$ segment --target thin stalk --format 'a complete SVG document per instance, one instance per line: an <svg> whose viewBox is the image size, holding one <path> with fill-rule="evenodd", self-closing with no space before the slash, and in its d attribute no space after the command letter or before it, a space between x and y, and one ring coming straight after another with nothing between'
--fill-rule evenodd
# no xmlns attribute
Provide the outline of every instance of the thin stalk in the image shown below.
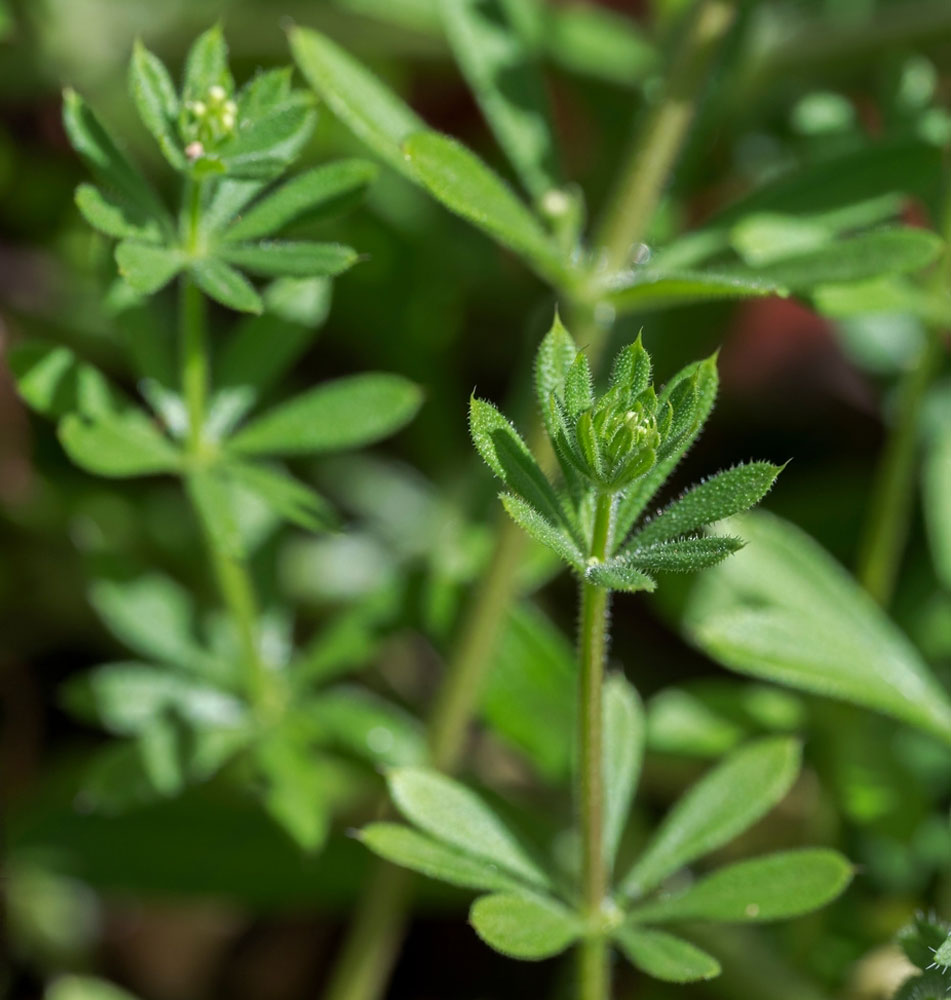
<svg viewBox="0 0 951 1000"><path fill-rule="evenodd" d="M601 248L603 264L610 274L630 266L632 252L643 240L682 148L713 59L735 16L735 3L731 0L699 0L668 74L662 96L653 110L647 116L634 139L625 164L619 173L614 193L608 201L596 243Z"/></svg>
<svg viewBox="0 0 951 1000"><path fill-rule="evenodd" d="M526 543L525 535L507 518L500 521L488 570L467 608L427 724L431 764L450 773L455 770L506 615L517 595L517 571ZM368 881L323 1000L377 1000L384 992L400 938L410 896L408 879L391 879L383 873L389 866L381 862ZM623 214L625 222L604 227L598 244L609 260L618 259L623 268L628 248L641 240L682 147L691 115L684 116L681 108L679 130L666 124L672 113L656 115L639 131L636 146L641 148L622 175L605 214L608 220L615 211ZM678 85L667 93L677 95L678 106L695 107L716 42L722 40L732 18L733 4L720 0L701 0L694 21L704 21L701 28L693 23L672 69ZM593 304L564 289L555 290L566 300L569 323L593 367L606 343L611 324L596 322ZM642 160L649 164L654 197L641 200L636 212L629 209L645 179L644 171L631 165ZM529 437L529 444L542 438L539 423ZM603 946L590 945L591 956L604 952Z"/></svg>
<svg viewBox="0 0 951 1000"><path fill-rule="evenodd" d="M579 1000L606 1000L609 980L607 939L600 931L608 885L603 849L603 816L604 812L602 706L603 680L608 638L609 591L582 580L580 587L581 609L579 628L579 706L577 804L582 856L581 873L581 903L591 931L579 947ZM610 544L615 506L613 495L606 494L599 497L596 509L590 558L600 561L606 558Z"/></svg>

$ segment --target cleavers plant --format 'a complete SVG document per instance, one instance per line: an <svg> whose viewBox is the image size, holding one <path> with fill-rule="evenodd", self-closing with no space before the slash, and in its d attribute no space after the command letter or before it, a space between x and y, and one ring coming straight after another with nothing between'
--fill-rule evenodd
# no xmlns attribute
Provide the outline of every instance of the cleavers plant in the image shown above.
<svg viewBox="0 0 951 1000"><path fill-rule="evenodd" d="M412 418L422 400L419 388L401 376L373 372L332 380L255 415L255 408L308 346L329 304L329 279L356 263L357 252L343 245L274 237L290 226L326 217L359 200L376 171L372 164L354 159L316 167L279 182L312 133L316 114L309 93L292 88L290 67L260 72L239 89L230 75L222 29L216 25L197 38L188 55L180 92L157 57L138 42L130 67L130 89L141 119L180 178L180 202L171 212L76 92L64 94L64 123L70 140L102 185L81 184L75 202L91 226L118 242L114 254L120 275L110 295L121 317L178 277L178 384L155 364L138 383L149 412L65 346L32 342L16 350L10 361L27 404L57 421L60 443L76 465L98 476L122 478L167 474L180 477L206 538L209 560L229 615L196 619L196 602L181 585L156 571L130 582L98 580L89 596L107 625L142 660L103 665L66 690L67 705L124 738L93 767L86 789L89 805L114 808L177 791L234 763L233 772L301 846L313 850L324 841L333 804L352 784L350 757L391 764L418 760L422 744L412 720L380 698L346 686L321 687L355 666L329 634L294 652L290 619L279 610L262 607L249 562L263 535L281 521L313 533L337 527L330 503L279 463L281 459L355 449L392 434ZM210 352L207 297L231 310L250 314ZM366 738L373 729L390 734L384 742ZM269 280L260 290L243 272Z"/></svg>
<svg viewBox="0 0 951 1000"><path fill-rule="evenodd" d="M645 732L640 698L620 674L605 679L611 592L654 590L657 572L696 570L717 563L742 546L739 538L705 533L708 527L755 505L771 487L780 469L762 461L736 466L697 485L641 524L643 515L709 417L717 391L715 357L686 367L658 392L652 384L651 359L639 339L616 355L606 392L596 394L587 360L557 317L536 358L536 395L562 477L552 483L510 422L489 402L472 397L469 426L478 452L507 489L500 497L510 516L535 539L555 552L579 579L581 609L578 630L576 775L577 855L573 866L538 859L520 836L475 793L437 772L419 768L396 768L388 778L393 802L412 826L378 822L362 830L362 841L383 857L447 882L487 892L474 903L469 917L477 933L494 949L521 960L550 957L577 943L579 998L602 1000L610 995L609 947L613 942L637 968L660 979L682 983L718 975L716 959L664 927L690 921L771 921L804 913L833 900L850 883L852 866L839 854L827 849L799 849L735 863L679 888L668 885L669 878L750 827L788 792L799 771L799 744L792 738L768 738L740 748L711 771L679 801L627 871L615 876L615 857L639 778Z"/></svg>

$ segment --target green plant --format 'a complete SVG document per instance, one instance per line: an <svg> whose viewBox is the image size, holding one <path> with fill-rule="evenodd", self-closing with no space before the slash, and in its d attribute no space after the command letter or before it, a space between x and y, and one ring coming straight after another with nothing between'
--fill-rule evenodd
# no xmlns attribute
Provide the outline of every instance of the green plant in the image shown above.
<svg viewBox="0 0 951 1000"><path fill-rule="evenodd" d="M290 68L261 72L236 90L221 29L215 26L200 36L189 51L180 92L159 60L138 42L130 66L130 88L140 117L181 179L181 202L170 212L78 94L66 91L63 112L67 135L103 186L79 185L75 201L89 224L118 243L114 252L119 275L111 294L121 318L142 314L144 300L178 277L178 380L164 330L144 345L145 331L135 330L141 391L150 412L65 346L33 341L18 348L10 359L22 396L33 409L56 420L59 440L73 462L94 475L120 479L163 474L179 477L199 522L228 617L205 613L185 588L154 568L134 580L99 579L89 597L109 629L141 659L101 666L66 689L66 705L122 738L97 760L85 785L88 805L114 809L173 794L228 767L240 786L254 791L277 822L303 847L313 850L324 842L333 806L353 795L353 757L372 764L417 761L423 750L417 727L399 708L365 691L332 682L361 662L331 630L295 651L291 620L283 608L262 608L249 563L265 536L281 521L311 533L337 529L338 519L330 503L279 461L358 448L392 434L411 419L421 402L420 388L401 376L374 372L335 379L255 413L310 342L329 304L329 279L356 263L357 252L338 244L277 237L289 226L331 215L359 200L376 170L358 159L327 164L280 180L312 132L315 115L308 93L292 88ZM207 297L230 309L251 313L210 352ZM270 279L260 290L241 271ZM374 730L389 734L385 743L367 737Z"/></svg>
<svg viewBox="0 0 951 1000"><path fill-rule="evenodd" d="M899 989L895 996L896 1000L940 1000L949 993L948 973L951 968L951 926L937 918L918 913L913 920L899 932L898 941L907 959L921 970L921 974L910 977Z"/></svg>
<svg viewBox="0 0 951 1000"><path fill-rule="evenodd" d="M799 747L793 739L767 739L742 748L714 769L677 804L627 873L613 879L615 855L636 787L643 753L644 725L639 697L620 675L605 680L610 597L613 591L652 591L657 572L694 571L720 562L743 544L737 537L703 533L704 529L759 502L781 469L763 462L741 465L711 477L638 526L642 516L710 415L717 389L715 358L686 367L658 392L652 386L650 357L639 339L616 356L607 391L596 395L587 359L557 318L536 358L536 395L561 472L561 484L551 482L510 423L490 402L472 398L470 428L478 452L508 490L500 496L507 512L529 534L556 553L579 579L577 785L578 859L568 870L535 859L516 833L479 796L433 771L399 768L388 775L391 797L412 828L383 822L363 829L361 839L383 857L452 883L489 892L474 903L469 919L483 940L502 953L527 960L548 957L578 943L580 996L592 1000L609 996L608 946L613 942L640 970L673 983L717 976L720 964L696 946L655 926L686 921L753 921L803 914L835 898L851 880L851 867L836 851L803 850L771 855L722 868L681 891L658 892L668 878L748 828L787 793L799 770Z"/></svg>

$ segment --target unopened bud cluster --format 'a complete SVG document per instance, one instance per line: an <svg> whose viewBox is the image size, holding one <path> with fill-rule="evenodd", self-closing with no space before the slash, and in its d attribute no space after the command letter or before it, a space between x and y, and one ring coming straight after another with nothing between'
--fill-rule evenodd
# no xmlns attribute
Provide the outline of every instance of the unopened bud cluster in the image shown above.
<svg viewBox="0 0 951 1000"><path fill-rule="evenodd" d="M204 98L187 102L184 107L184 116L182 124L182 133L187 143L186 150L190 159L195 159L216 145L234 134L237 124L237 105L223 86L214 84L208 90Z"/></svg>

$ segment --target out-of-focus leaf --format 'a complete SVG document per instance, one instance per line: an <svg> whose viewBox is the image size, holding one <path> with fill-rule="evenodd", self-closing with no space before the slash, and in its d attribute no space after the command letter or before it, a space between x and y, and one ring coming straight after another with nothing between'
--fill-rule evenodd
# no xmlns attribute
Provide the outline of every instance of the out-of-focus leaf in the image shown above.
<svg viewBox="0 0 951 1000"><path fill-rule="evenodd" d="M421 391L415 384L400 376L386 373L366 373L338 379L320 386L274 408L245 427L229 443L229 447L238 453L284 455L345 450L366 445L394 433L411 420L422 401Z"/></svg>
<svg viewBox="0 0 951 1000"><path fill-rule="evenodd" d="M130 90L140 117L157 142L164 156L175 169L184 170L187 165L178 134L179 100L173 83L164 64L137 39L134 45L129 78Z"/></svg>
<svg viewBox="0 0 951 1000"><path fill-rule="evenodd" d="M339 519L330 503L310 487L277 467L229 459L225 468L226 476L257 496L279 517L308 531L317 533L329 530L337 525Z"/></svg>
<svg viewBox="0 0 951 1000"><path fill-rule="evenodd" d="M439 5L448 38L457 61L478 100L484 115L528 190L536 199L558 185L554 146L544 85L537 71L533 54L516 28L509 20L508 5L501 0L440 0Z"/></svg>
<svg viewBox="0 0 951 1000"><path fill-rule="evenodd" d="M635 689L620 675L613 675L606 680L603 691L604 824L603 830L605 863L610 867L613 863L639 779L644 751L645 723L642 703Z"/></svg>
<svg viewBox="0 0 951 1000"><path fill-rule="evenodd" d="M718 976L721 970L719 962L710 955L685 940L665 932L648 928L641 928L631 924L623 924L613 935L623 953L634 966L653 977L667 982L684 983L709 979Z"/></svg>
<svg viewBox="0 0 951 1000"><path fill-rule="evenodd" d="M780 852L726 866L701 879L681 894L642 905L631 913L636 921L658 922L700 920L727 922L748 922L777 920L801 915L825 905L839 896L852 880L853 868L842 855L827 849L810 848Z"/></svg>
<svg viewBox="0 0 951 1000"><path fill-rule="evenodd" d="M412 134L403 144L403 150L419 182L450 210L484 231L495 240L520 255L545 278L557 281L561 278L562 264L558 250L537 219L501 178L470 150L452 138L433 131L423 131Z"/></svg>
<svg viewBox="0 0 951 1000"><path fill-rule="evenodd" d="M480 938L495 950L511 957L527 960L539 960L559 954L581 935L582 928L577 916L550 898L534 895L511 893L497 893L477 899L470 910L469 919Z"/></svg>
<svg viewBox="0 0 951 1000"><path fill-rule="evenodd" d="M279 175L300 153L313 131L316 115L305 95L300 94L291 98L267 115L239 129L235 136L218 150L222 163L230 176L266 179Z"/></svg>
<svg viewBox="0 0 951 1000"><path fill-rule="evenodd" d="M181 468L182 456L169 440L161 435L144 413L133 409L119 414L98 415L92 419L73 413L67 414L59 424L58 435L63 448L74 462L86 471L100 476L120 478L178 472Z"/></svg>
<svg viewBox="0 0 951 1000"><path fill-rule="evenodd" d="M265 780L264 804L270 814L304 850L315 851L324 843L329 827L327 788L325 777L313 754L277 734L256 747L255 758Z"/></svg>
<svg viewBox="0 0 951 1000"><path fill-rule="evenodd" d="M696 271L669 271L658 267L637 270L612 287L605 299L620 313L647 311L720 300L753 298L771 295L785 296L789 291L783 283L768 276L750 273L723 273Z"/></svg>
<svg viewBox="0 0 951 1000"><path fill-rule="evenodd" d="M254 274L266 277L289 276L302 277L338 275L350 268L358 259L357 253L351 248L340 244L281 240L260 242L256 244L226 244L219 248L218 256L229 263Z"/></svg>
<svg viewBox="0 0 951 1000"><path fill-rule="evenodd" d="M359 831L358 837L370 850L394 864L414 870L432 878L465 888L493 891L517 890L523 887L517 880L499 871L497 866L457 850L402 824L381 822L370 824Z"/></svg>
<svg viewBox="0 0 951 1000"><path fill-rule="evenodd" d="M98 369L80 360L69 348L36 342L15 346L6 357L21 396L31 408L47 417L58 418L74 412L91 419L108 417L129 405Z"/></svg>
<svg viewBox="0 0 951 1000"><path fill-rule="evenodd" d="M228 50L220 23L214 25L199 35L192 44L187 55L184 72L183 97L186 103L207 100L209 89L220 85L227 93L233 89L233 82L228 69Z"/></svg>
<svg viewBox="0 0 951 1000"><path fill-rule="evenodd" d="M228 485L218 468L199 468L189 472L185 479L186 489L200 520L203 531L214 547L233 559L243 559L247 552L240 522L229 495Z"/></svg>
<svg viewBox="0 0 951 1000"><path fill-rule="evenodd" d="M951 701L914 648L851 577L809 537L787 522L761 513L738 518L729 525L742 533L748 544L741 553L704 575L695 585L684 616L684 626L691 639L713 658L730 669L844 700L888 714L934 734L941 741L951 744Z"/></svg>
<svg viewBox="0 0 951 1000"><path fill-rule="evenodd" d="M629 896L638 897L654 888L665 878L683 866L723 845L741 833L764 815L785 796L798 774L800 766L800 747L797 741L783 737L772 737L751 743L732 754L707 774L678 801L655 833L649 845L624 878L621 889Z"/></svg>
<svg viewBox="0 0 951 1000"><path fill-rule="evenodd" d="M548 886L548 876L531 859L512 832L481 798L461 784L436 772L420 768L399 768L389 773L388 782L393 800L404 817L431 835L469 854L497 864L506 871L535 885Z"/></svg>
<svg viewBox="0 0 951 1000"><path fill-rule="evenodd" d="M397 170L412 176L412 171L404 159L402 144L408 136L425 128L425 124L407 105L350 55L325 36L311 29L293 28L289 35L292 51L305 78L336 115L380 157Z"/></svg>
<svg viewBox="0 0 951 1000"><path fill-rule="evenodd" d="M56 978L44 993L44 1000L136 1000L134 995L104 980L89 976L67 975Z"/></svg>
<svg viewBox="0 0 951 1000"><path fill-rule="evenodd" d="M89 184L82 184L76 189L75 198L76 204L87 223L98 231L110 237L122 240L131 239L154 243L162 238L162 228L158 220L143 213L129 202Z"/></svg>
<svg viewBox="0 0 951 1000"><path fill-rule="evenodd" d="M228 227L224 237L230 241L254 240L269 236L296 222L311 221L342 210L360 199L377 174L377 167L368 161L352 159L338 161L317 167L297 175L255 203Z"/></svg>
<svg viewBox="0 0 951 1000"><path fill-rule="evenodd" d="M249 281L234 268L218 258L210 258L191 262L190 272L196 284L210 297L227 307L241 312L260 313L263 307L260 297Z"/></svg>
<svg viewBox="0 0 951 1000"><path fill-rule="evenodd" d="M816 288L812 297L817 308L825 315L843 319L854 317L867 317L872 314L908 314L930 325L945 326L951 324L951 298L946 291L937 291L917 285L909 280L893 276L844 285L823 285ZM895 335L895 316L888 317L889 347L892 353L899 353L902 345L901 339ZM903 356L898 367L907 362Z"/></svg>
<svg viewBox="0 0 951 1000"><path fill-rule="evenodd" d="M513 608L507 619L491 670L487 675L483 699L483 712L490 725L502 738L524 752L543 776L553 781L566 778L570 770L571 748L564 734L575 729L574 689L577 668L573 648L562 634L540 611L527 604Z"/></svg>
<svg viewBox="0 0 951 1000"><path fill-rule="evenodd" d="M151 294L161 289L185 267L186 259L181 250L174 247L160 246L126 239L117 245L115 255L119 273L132 288L143 294Z"/></svg>
<svg viewBox="0 0 951 1000"><path fill-rule="evenodd" d="M925 517L932 558L937 575L947 589L951 591L951 426L946 422L936 423L926 447L922 476L922 489ZM951 405L946 405L945 410L951 414ZM951 392L948 397L951 404Z"/></svg>

